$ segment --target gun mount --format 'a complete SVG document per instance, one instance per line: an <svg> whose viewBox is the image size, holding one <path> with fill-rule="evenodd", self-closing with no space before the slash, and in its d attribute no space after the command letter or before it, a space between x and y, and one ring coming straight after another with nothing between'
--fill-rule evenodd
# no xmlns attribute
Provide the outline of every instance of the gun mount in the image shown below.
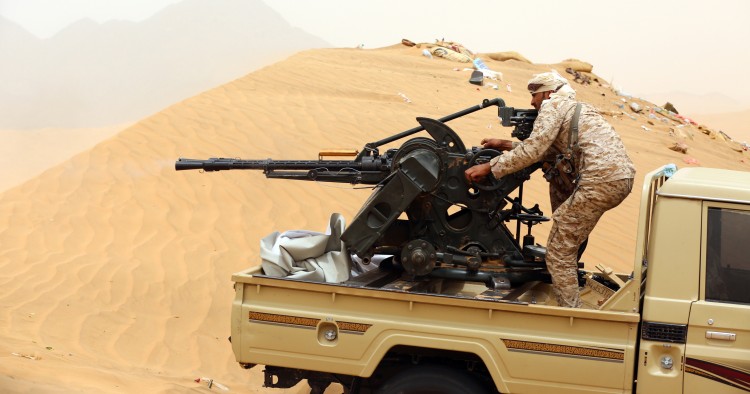
<svg viewBox="0 0 750 394"><path fill-rule="evenodd" d="M361 208L340 238L351 252L367 263L376 254L392 255L391 264L402 269L411 279L427 275L484 282L491 288L510 286L511 282L548 279L543 258L545 249L534 245L531 226L548 220L536 205L530 208L522 206L523 184L542 164L536 164L500 179L489 178L481 183L467 185L463 171L471 166L487 162L502 152L474 147L467 149L461 139L445 122L496 105L504 127L515 127L511 135L523 141L531 133L537 110L506 107L503 99L496 98L436 120L418 117L419 126L375 142L367 143L360 152L350 152L354 160L274 160L247 160L220 158L197 160L180 158L175 165L176 170L197 169L207 171L238 169L262 170L266 177L275 178L374 185L374 192ZM431 138L417 137L408 140L398 147L380 154L379 147L425 130ZM506 225L508 221L516 221L515 236ZM521 225L528 226L528 234L521 236ZM518 189L516 198L508 197Z"/></svg>

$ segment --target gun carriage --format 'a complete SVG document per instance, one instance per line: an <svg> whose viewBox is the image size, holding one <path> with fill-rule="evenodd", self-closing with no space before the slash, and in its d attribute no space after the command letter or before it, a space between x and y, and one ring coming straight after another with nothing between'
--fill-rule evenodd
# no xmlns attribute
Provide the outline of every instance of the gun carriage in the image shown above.
<svg viewBox="0 0 750 394"><path fill-rule="evenodd" d="M213 158L202 160L180 158L175 164L176 170L202 170L207 172L238 169L263 171L267 178L373 185L374 190L341 236L350 253L356 255L366 264L375 254L392 256L381 263L381 268L401 273L409 280L417 280L425 276L483 282L491 289L508 289L514 284L535 280L550 281L544 262L545 248L535 244L531 230L534 225L547 220L537 205L527 207L523 205L523 185L534 171L542 167L539 163L499 179L489 176L484 182L468 184L463 172L473 165L487 162L502 152L478 147L467 148L459 136L445 123L485 108L496 107L503 126L513 127L512 136L520 140L528 138L537 115L537 110L507 107L503 99L495 98L439 119L417 118L419 126L365 145L360 152L350 152L354 160L325 160L326 152L316 160L246 160L226 158ZM408 138L400 147L379 151L383 145L413 136L420 131L426 131L429 136ZM507 226L515 221L515 235ZM341 150L329 154L344 155Z"/></svg>

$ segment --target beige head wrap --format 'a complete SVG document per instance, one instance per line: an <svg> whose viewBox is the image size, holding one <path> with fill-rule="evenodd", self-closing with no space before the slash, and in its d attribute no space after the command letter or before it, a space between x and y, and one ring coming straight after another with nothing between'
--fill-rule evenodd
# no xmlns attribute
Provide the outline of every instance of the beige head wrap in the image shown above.
<svg viewBox="0 0 750 394"><path fill-rule="evenodd" d="M564 96L568 97L575 98L575 90L571 88L567 80L555 72L547 72L543 73L537 74L528 82L528 91L533 94L541 92L552 91L554 95Z"/></svg>

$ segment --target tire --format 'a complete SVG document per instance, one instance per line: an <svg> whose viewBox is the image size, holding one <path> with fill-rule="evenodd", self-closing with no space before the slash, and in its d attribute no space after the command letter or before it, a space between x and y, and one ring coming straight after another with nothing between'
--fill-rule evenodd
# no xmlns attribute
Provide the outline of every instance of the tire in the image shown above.
<svg viewBox="0 0 750 394"><path fill-rule="evenodd" d="M398 373L387 379L385 383L377 389L376 394L483 394L496 393L496 391L490 391L482 382L480 378L465 371L440 365L422 365L412 367Z"/></svg>

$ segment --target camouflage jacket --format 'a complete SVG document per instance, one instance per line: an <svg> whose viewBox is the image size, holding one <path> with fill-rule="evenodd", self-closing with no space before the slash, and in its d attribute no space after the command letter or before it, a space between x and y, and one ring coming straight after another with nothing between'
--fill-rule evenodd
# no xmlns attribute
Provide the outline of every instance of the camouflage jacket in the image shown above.
<svg viewBox="0 0 750 394"><path fill-rule="evenodd" d="M574 178L578 177L580 184L606 182L635 177L635 168L625 149L621 139L609 123L605 121L594 107L585 103L581 103L578 138L579 149L574 151L574 162L576 171L572 174ZM567 152L569 142L570 124L578 101L563 97L556 97L545 101L542 105L529 138L518 144L511 150L491 160L492 173L498 179L506 175L527 167L539 161L553 159L556 155Z"/></svg>

